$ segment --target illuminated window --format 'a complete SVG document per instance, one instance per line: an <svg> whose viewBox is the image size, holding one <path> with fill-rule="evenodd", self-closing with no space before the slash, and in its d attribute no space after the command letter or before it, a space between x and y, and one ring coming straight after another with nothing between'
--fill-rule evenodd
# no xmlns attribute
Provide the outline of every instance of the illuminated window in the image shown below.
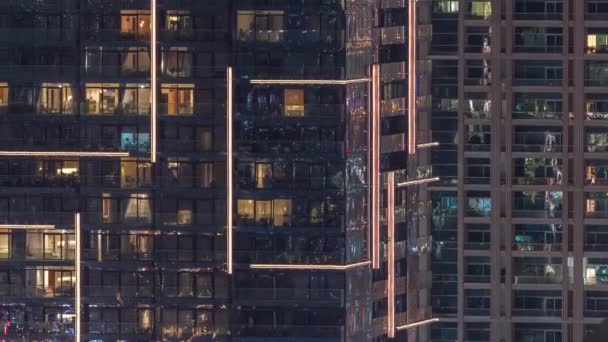
<svg viewBox="0 0 608 342"><path fill-rule="evenodd" d="M272 214L272 201L268 200L257 200L255 203L255 216L256 224L266 226L271 224Z"/></svg>
<svg viewBox="0 0 608 342"><path fill-rule="evenodd" d="M132 188L146 186L151 184L151 179L152 169L150 163L131 161L121 161L121 188Z"/></svg>
<svg viewBox="0 0 608 342"><path fill-rule="evenodd" d="M152 332L154 325L154 318L153 313L151 309L138 309L137 314L138 317L137 322L138 333L143 334L149 334Z"/></svg>
<svg viewBox="0 0 608 342"><path fill-rule="evenodd" d="M85 110L87 114L115 114L119 102L118 89L118 84L87 83L86 86L86 106Z"/></svg>
<svg viewBox="0 0 608 342"><path fill-rule="evenodd" d="M284 11L238 11L237 16L237 29L238 39L242 41L249 41L254 40L261 41L278 42L283 39L284 27Z"/></svg>
<svg viewBox="0 0 608 342"><path fill-rule="evenodd" d="M122 209L123 215L124 220L128 222L131 221L135 221L141 223L151 223L151 200L149 199L147 194L135 194L130 197L124 200Z"/></svg>
<svg viewBox="0 0 608 342"><path fill-rule="evenodd" d="M38 113L61 114L61 113L70 114L73 112L73 98L72 89L69 84L49 83L43 83L39 89L38 104Z"/></svg>
<svg viewBox="0 0 608 342"><path fill-rule="evenodd" d="M285 109L285 113L284 111L285 116L304 116L304 90L300 89L285 89L284 93Z"/></svg>
<svg viewBox="0 0 608 342"><path fill-rule="evenodd" d="M252 224L255 218L254 209L255 205L253 200L247 199L239 199L237 202L237 214L240 222L246 224Z"/></svg>
<svg viewBox="0 0 608 342"><path fill-rule="evenodd" d="M480 17L486 19L491 15L491 3L488 1L475 1L475 0L470 3L470 15L474 16L475 17Z"/></svg>
<svg viewBox="0 0 608 342"><path fill-rule="evenodd" d="M11 254L11 234L9 230L0 230L0 259L5 259L10 258Z"/></svg>
<svg viewBox="0 0 608 342"><path fill-rule="evenodd" d="M170 115L192 115L194 110L194 84L163 84L161 90L160 107L159 109L161 114Z"/></svg>
<svg viewBox="0 0 608 342"><path fill-rule="evenodd" d="M291 225L291 218L292 204L291 200L287 199L274 199L273 202L273 225L277 227L287 227Z"/></svg>
<svg viewBox="0 0 608 342"><path fill-rule="evenodd" d="M608 49L608 34L587 34L587 53L606 52Z"/></svg>
<svg viewBox="0 0 608 342"><path fill-rule="evenodd" d="M179 200L178 203L177 220L177 224L183 225L187 225L192 223L192 212L193 214L192 205L192 201L190 200Z"/></svg>
<svg viewBox="0 0 608 342"><path fill-rule="evenodd" d="M120 32L124 35L133 36L139 39L144 39L150 36L151 28L151 24L149 11L121 10Z"/></svg>
<svg viewBox="0 0 608 342"><path fill-rule="evenodd" d="M256 174L255 172L256 180L256 187L261 189L266 188L270 188L272 184L272 164L258 163L256 166Z"/></svg>
<svg viewBox="0 0 608 342"><path fill-rule="evenodd" d="M458 13L459 9L459 2L456 0L439 0L434 2L433 3L433 13Z"/></svg>
<svg viewBox="0 0 608 342"><path fill-rule="evenodd" d="M121 102L122 112L125 114L142 115L149 114L151 105L151 93L149 85L145 84L127 84L122 97Z"/></svg>
<svg viewBox="0 0 608 342"><path fill-rule="evenodd" d="M2 107L6 107L8 106L9 96L9 88L7 83L5 82L0 82L0 108Z"/></svg>
<svg viewBox="0 0 608 342"><path fill-rule="evenodd" d="M120 149L123 151L127 151L148 152L150 147L150 134L146 132L142 132L138 131L135 127L126 127L122 129L120 136Z"/></svg>
<svg viewBox="0 0 608 342"><path fill-rule="evenodd" d="M189 11L167 11L165 23L165 28L170 31L176 31L174 32L184 31L188 31L192 30L192 18Z"/></svg>

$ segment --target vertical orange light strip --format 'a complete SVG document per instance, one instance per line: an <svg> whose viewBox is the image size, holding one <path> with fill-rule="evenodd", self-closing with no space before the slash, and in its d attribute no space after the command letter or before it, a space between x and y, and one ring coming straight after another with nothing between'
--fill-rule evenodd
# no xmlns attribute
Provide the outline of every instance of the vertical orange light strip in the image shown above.
<svg viewBox="0 0 608 342"><path fill-rule="evenodd" d="M416 74L416 41L417 37L416 30L416 0L409 0L408 9L409 36L408 41L408 153L413 156L416 152Z"/></svg>
<svg viewBox="0 0 608 342"><path fill-rule="evenodd" d="M80 217L80 213L75 213L75 272L76 276L75 283L76 281L75 288L75 342L81 342L81 232Z"/></svg>
<svg viewBox="0 0 608 342"><path fill-rule="evenodd" d="M227 116L226 120L227 138L227 233L227 270L228 274L233 274L233 234L232 230L233 226L233 130L232 126L233 114L233 72L232 67L227 67Z"/></svg>
<svg viewBox="0 0 608 342"><path fill-rule="evenodd" d="M151 86L151 120L150 124L151 146L151 162L155 164L157 156L157 11L156 0L151 0L151 23L152 27L151 32Z"/></svg>
<svg viewBox="0 0 608 342"><path fill-rule="evenodd" d="M371 134L372 144L372 165L370 166L371 176L371 190L372 194L371 199L371 206L372 246L372 265L373 269L379 269L380 265L380 224L379 209L380 181L379 176L380 162L380 108L380 73L378 64L372 65L372 130Z"/></svg>
<svg viewBox="0 0 608 342"><path fill-rule="evenodd" d="M389 338L395 338L395 233L394 210L394 191L395 187L394 172L389 172L387 175L387 229L388 233L387 260L388 265L387 276L387 294L388 304L387 309L388 313L387 322L387 333Z"/></svg>

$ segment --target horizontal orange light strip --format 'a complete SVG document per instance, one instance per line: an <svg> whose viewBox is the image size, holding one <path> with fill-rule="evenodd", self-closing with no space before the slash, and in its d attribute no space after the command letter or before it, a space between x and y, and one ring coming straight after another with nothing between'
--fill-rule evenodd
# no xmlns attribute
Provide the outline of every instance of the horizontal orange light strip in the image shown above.
<svg viewBox="0 0 608 342"><path fill-rule="evenodd" d="M370 261L366 261L357 263L345 265L325 265L303 264L251 264L250 267L252 269L273 269L296 270L343 270L370 265Z"/></svg>
<svg viewBox="0 0 608 342"><path fill-rule="evenodd" d="M412 323L397 327L396 330L398 331L402 330L406 330L412 328L428 324L440 321L440 319L438 318L432 318L430 319L424 320Z"/></svg>
<svg viewBox="0 0 608 342"><path fill-rule="evenodd" d="M429 143L425 143L419 144L418 143L417 148L426 148L431 147L438 146L441 144L438 142L431 142Z"/></svg>
<svg viewBox="0 0 608 342"><path fill-rule="evenodd" d="M0 224L0 229L55 229L55 225L50 225L34 224L30 225L24 224Z"/></svg>
<svg viewBox="0 0 608 342"><path fill-rule="evenodd" d="M438 177L432 177L434 178L429 178L425 179L415 180L403 182L397 184L398 187L409 186L419 184L434 182L434 181L438 181L441 179Z"/></svg>
<svg viewBox="0 0 608 342"><path fill-rule="evenodd" d="M369 78L360 78L362 79L342 80L326 80L302 79L298 80L294 79L289 80L283 79L254 79L250 80L250 84L289 84L312 85L343 85L357 83L369 82L372 80Z"/></svg>
<svg viewBox="0 0 608 342"><path fill-rule="evenodd" d="M29 156L52 157L128 157L130 154L127 152L85 152L63 151L0 151L0 156Z"/></svg>

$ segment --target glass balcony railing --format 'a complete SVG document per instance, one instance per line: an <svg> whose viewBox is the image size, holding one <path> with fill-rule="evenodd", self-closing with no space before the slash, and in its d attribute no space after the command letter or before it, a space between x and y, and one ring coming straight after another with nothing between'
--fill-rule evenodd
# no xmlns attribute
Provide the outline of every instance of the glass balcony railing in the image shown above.
<svg viewBox="0 0 608 342"><path fill-rule="evenodd" d="M520 285L525 284L560 284L562 281L562 266L553 264L541 265L519 265L513 264L513 276L512 280L514 284Z"/></svg>
<svg viewBox="0 0 608 342"><path fill-rule="evenodd" d="M518 20L561 20L562 16L563 8L562 0L515 0L513 6L513 19Z"/></svg>
<svg viewBox="0 0 608 342"><path fill-rule="evenodd" d="M512 148L513 152L562 152L562 136L561 132L545 131L546 132L532 131L527 132L523 131L518 131L517 128L513 134L513 141Z"/></svg>

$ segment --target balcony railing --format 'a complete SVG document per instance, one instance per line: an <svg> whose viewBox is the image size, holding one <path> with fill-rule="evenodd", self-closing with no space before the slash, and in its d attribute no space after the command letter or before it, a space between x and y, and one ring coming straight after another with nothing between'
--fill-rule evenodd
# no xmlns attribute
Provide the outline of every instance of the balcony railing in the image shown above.
<svg viewBox="0 0 608 342"><path fill-rule="evenodd" d="M562 268L558 268L555 274L549 275L550 274L529 275L523 274L525 275L513 275L513 284L519 284L517 285L528 284L560 284L562 280L561 269Z"/></svg>
<svg viewBox="0 0 608 342"><path fill-rule="evenodd" d="M512 316L529 316L533 317L544 316L561 316L561 309L558 308L554 309L532 308L520 308L514 307L512 310Z"/></svg>
<svg viewBox="0 0 608 342"><path fill-rule="evenodd" d="M561 53L563 49L562 46L540 45L513 45L513 53Z"/></svg>

